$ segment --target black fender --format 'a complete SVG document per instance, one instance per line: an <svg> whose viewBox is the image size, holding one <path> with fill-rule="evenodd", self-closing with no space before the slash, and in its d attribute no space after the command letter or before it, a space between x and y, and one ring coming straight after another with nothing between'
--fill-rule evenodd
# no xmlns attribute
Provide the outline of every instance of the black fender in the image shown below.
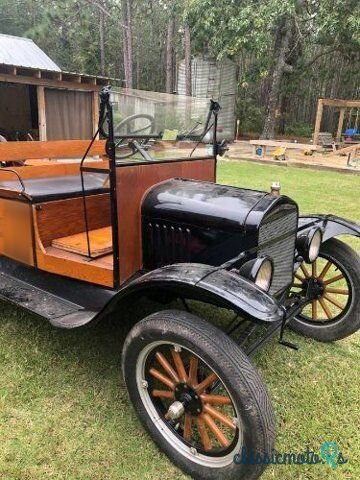
<svg viewBox="0 0 360 480"><path fill-rule="evenodd" d="M329 239L339 235L347 234L355 236L360 237L360 224L334 215L324 215L313 214L305 216L300 216L299 219L298 230L298 234L314 226L319 226L323 233L323 243Z"/></svg>
<svg viewBox="0 0 360 480"><path fill-rule="evenodd" d="M163 292L171 295L176 298L183 298L203 301L220 307L232 309L241 316L257 322L276 322L284 319L284 310L278 304L275 299L251 282L236 274L223 269L217 269L208 265L189 263L181 263L162 267L145 274L131 282L117 293L111 302L113 309L117 307L118 303L127 298L136 301L142 297Z"/></svg>

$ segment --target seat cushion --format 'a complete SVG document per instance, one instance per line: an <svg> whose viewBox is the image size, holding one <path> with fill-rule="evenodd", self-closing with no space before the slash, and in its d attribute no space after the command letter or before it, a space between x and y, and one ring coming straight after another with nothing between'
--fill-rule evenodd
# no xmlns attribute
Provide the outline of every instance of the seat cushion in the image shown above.
<svg viewBox="0 0 360 480"><path fill-rule="evenodd" d="M77 197L82 195L81 175L70 175L64 176L37 178L24 179L23 182L25 186L25 192L28 198L34 203ZM86 172L84 175L84 183L86 195L92 195L110 192L109 186L103 186L107 178L107 174L97 173L90 173ZM20 192L21 188L19 181L15 180L9 181L0 181L0 189L8 190ZM3 194L0 191L0 196Z"/></svg>

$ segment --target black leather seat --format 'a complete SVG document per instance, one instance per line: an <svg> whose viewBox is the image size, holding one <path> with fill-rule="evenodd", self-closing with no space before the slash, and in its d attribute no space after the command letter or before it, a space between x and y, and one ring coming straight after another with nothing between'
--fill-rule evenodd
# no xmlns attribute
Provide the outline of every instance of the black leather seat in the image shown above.
<svg viewBox="0 0 360 480"><path fill-rule="evenodd" d="M33 203L37 203L54 200L78 197L82 195L81 175L72 175L70 176L63 176L40 178L22 179L25 186L25 193L28 199ZM84 183L86 195L93 195L103 193L107 193L111 190L104 185L108 174L96 173L90 173L86 172L84 175ZM22 189L19 180L11 180L7 181L0 181L0 197L5 196L9 196L13 197L15 192L19 193Z"/></svg>

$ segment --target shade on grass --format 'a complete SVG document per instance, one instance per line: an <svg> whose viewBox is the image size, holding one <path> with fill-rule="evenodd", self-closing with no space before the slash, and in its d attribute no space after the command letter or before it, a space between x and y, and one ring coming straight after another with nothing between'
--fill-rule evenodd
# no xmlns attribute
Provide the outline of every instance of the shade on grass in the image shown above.
<svg viewBox="0 0 360 480"><path fill-rule="evenodd" d="M38 480L47 479L86 480L149 479L174 480L187 478L158 450L137 421L120 374L120 356L122 343L134 315L140 318L149 312L152 306L142 301L136 309L132 306L114 318L93 328L71 332L52 329L48 324L9 306L0 303L0 478L6 480ZM360 478L360 445L358 429L360 380L358 366L360 362L360 334L332 345L319 344L288 332L287 338L301 347L297 353L277 345L275 338L254 359L269 389L277 416L278 430L277 448L279 452L302 452L307 446L318 451L324 441L335 441L349 462L333 471L329 466L278 466L269 468L262 478L288 480L324 480ZM302 212L331 212L360 221L359 200L360 177L292 168L255 165L250 163L220 162L218 173L218 182L268 190L271 181L281 181L283 193L291 196L300 203ZM220 313L206 310L210 316Z"/></svg>

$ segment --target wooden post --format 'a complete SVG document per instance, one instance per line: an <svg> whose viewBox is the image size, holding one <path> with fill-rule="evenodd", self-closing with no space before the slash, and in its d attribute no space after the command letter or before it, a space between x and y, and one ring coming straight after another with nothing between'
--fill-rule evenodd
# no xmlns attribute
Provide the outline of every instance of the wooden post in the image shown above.
<svg viewBox="0 0 360 480"><path fill-rule="evenodd" d="M321 126L321 122L323 113L323 99L319 99L318 102L316 117L315 124L313 139L313 144L316 145L318 144L319 135Z"/></svg>
<svg viewBox="0 0 360 480"><path fill-rule="evenodd" d="M42 141L46 141L47 139L46 124L46 120L45 97L45 87L43 86L37 86L37 91L38 113L38 118L39 136L39 140Z"/></svg>
<svg viewBox="0 0 360 480"><path fill-rule="evenodd" d="M339 142L341 141L342 129L343 129L344 117L346 108L342 107L341 109L340 107L340 112L338 126L337 130L336 141Z"/></svg>
<svg viewBox="0 0 360 480"><path fill-rule="evenodd" d="M99 117L99 93L98 91L94 91L93 93L92 100L92 112L93 130L94 135L98 127Z"/></svg>

